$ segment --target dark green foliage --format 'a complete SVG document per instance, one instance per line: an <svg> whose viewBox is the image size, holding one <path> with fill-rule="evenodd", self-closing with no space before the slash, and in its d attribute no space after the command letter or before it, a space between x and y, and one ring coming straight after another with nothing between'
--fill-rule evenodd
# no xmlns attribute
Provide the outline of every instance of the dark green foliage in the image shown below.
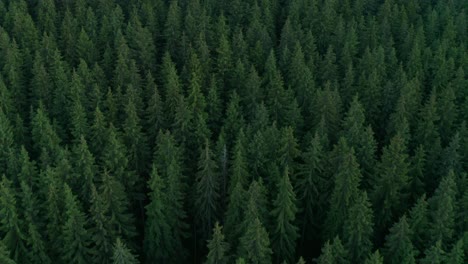
<svg viewBox="0 0 468 264"><path fill-rule="evenodd" d="M356 160L354 153L354 149L349 147L348 146L345 139L341 138L338 146L339 152L337 167L334 176L334 187L330 199L330 207L327 216L327 220L326 222L328 237L332 237L343 234L343 229L345 221L349 218L349 209L357 200L359 196L359 186L361 178L361 174L359 169L359 165Z"/></svg>
<svg viewBox="0 0 468 264"><path fill-rule="evenodd" d="M185 0L94 1L0 0L0 251L0 263L105 263L297 263L465 263L468 241L468 153L467 24L466 1L276 0L247 1Z"/></svg>
<svg viewBox="0 0 468 264"><path fill-rule="evenodd" d="M290 182L288 166L277 184L277 196L273 203L274 208L271 213L273 217L274 226L272 236L273 243L272 244L273 251L275 252L277 261L284 260L291 262L293 260L296 241L298 237L298 229L295 225L295 220L297 211L296 204L296 197L292 186Z"/></svg>
<svg viewBox="0 0 468 264"><path fill-rule="evenodd" d="M402 216L398 222L393 225L390 229L390 233L387 235L384 250L384 254L385 258L388 263L399 263L412 264L416 263L415 258L416 252L411 241L412 232L410 229L406 216Z"/></svg>
<svg viewBox="0 0 468 264"><path fill-rule="evenodd" d="M332 242L328 241L326 242L322 248L321 254L319 258L318 259L317 263L322 264L344 263L343 264L349 263L347 256L348 254L346 250L343 246L341 241L339 237L335 237Z"/></svg>
<svg viewBox="0 0 468 264"><path fill-rule="evenodd" d="M367 193L363 191L349 210L349 218L345 222L343 238L344 236L345 245L348 251L349 259L355 262L362 262L369 254L372 247L373 223L373 215L370 203L367 197Z"/></svg>
<svg viewBox="0 0 468 264"><path fill-rule="evenodd" d="M209 141L206 140L204 149L202 149L198 164L198 171L196 187L196 195L195 199L196 213L198 220L198 224L203 237L206 235L217 220L219 216L219 202L220 180L217 164L213 159L213 154L210 148Z"/></svg>
<svg viewBox="0 0 468 264"><path fill-rule="evenodd" d="M114 246L112 260L113 258L113 264L137 264L139 263L136 257L132 253L120 239L117 239Z"/></svg>
<svg viewBox="0 0 468 264"><path fill-rule="evenodd" d="M227 254L229 250L229 244L224 240L224 236L222 232L222 225L221 227L217 221L213 229L213 234L211 240L208 241L208 249L209 251L207 257L206 264L223 264L228 263L229 258Z"/></svg>
<svg viewBox="0 0 468 264"><path fill-rule="evenodd" d="M86 216L82 211L76 197L68 186L64 184L65 204L65 221L62 230L63 247L62 248L62 258L64 262L80 264L88 263L90 259L90 239L89 234L86 229L86 223L87 221Z"/></svg>
<svg viewBox="0 0 468 264"><path fill-rule="evenodd" d="M3 243L4 242L0 242L0 259L1 263L8 264L15 264L16 262L14 261L9 257L10 255L9 251L7 249Z"/></svg>

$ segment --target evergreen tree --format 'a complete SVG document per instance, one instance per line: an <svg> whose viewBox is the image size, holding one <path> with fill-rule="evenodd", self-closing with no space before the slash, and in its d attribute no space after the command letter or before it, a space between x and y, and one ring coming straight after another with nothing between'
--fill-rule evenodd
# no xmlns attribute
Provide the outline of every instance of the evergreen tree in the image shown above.
<svg viewBox="0 0 468 264"><path fill-rule="evenodd" d="M373 220L373 216L370 203L367 197L367 193L363 191L349 210L349 218L345 220L344 232L345 246L348 251L349 259L355 262L362 262L369 254L372 248Z"/></svg>
<svg viewBox="0 0 468 264"><path fill-rule="evenodd" d="M10 258L10 254L9 252L3 243L3 242L0 241L0 259L1 263L8 264L15 264L17 263Z"/></svg>
<svg viewBox="0 0 468 264"><path fill-rule="evenodd" d="M150 202L146 207L147 219L145 225L145 232L144 247L148 264L153 261L159 261L163 262L170 259L178 252L171 232L171 227L167 218L167 196L164 190L166 188L164 180L159 175L155 166L153 166L150 179L148 183L150 190L149 196Z"/></svg>
<svg viewBox="0 0 468 264"><path fill-rule="evenodd" d="M118 238L115 243L113 250L113 254L112 258L113 260L113 264L135 264L139 263L135 255L133 255L131 251L126 246L122 241Z"/></svg>
<svg viewBox="0 0 468 264"><path fill-rule="evenodd" d="M390 233L386 237L385 247L384 252L385 259L390 263L405 263L412 264L416 263L415 258L416 252L412 245L411 240L412 233L409 227L406 216L402 216L398 222L393 225L390 229Z"/></svg>
<svg viewBox="0 0 468 264"><path fill-rule="evenodd" d="M223 264L228 263L229 257L227 254L229 250L230 244L224 241L224 235L222 232L222 226L220 226L218 222L216 222L213 231L212 239L208 241L208 249L209 251L207 257L206 264Z"/></svg>
<svg viewBox="0 0 468 264"><path fill-rule="evenodd" d="M430 208L429 219L429 224L430 223L428 232L430 236L430 240L434 243L440 240L441 242L446 243L452 242L454 231L455 207L455 202L456 188L454 180L455 176L452 170L441 181L434 194L429 201Z"/></svg>
<svg viewBox="0 0 468 264"><path fill-rule="evenodd" d="M64 187L65 199L65 216L66 218L63 226L62 235L63 242L62 255L63 261L67 263L73 263L82 264L90 262L90 239L89 234L86 229L87 221L86 216L82 211L79 203L76 197L72 192L70 188L65 183Z"/></svg>
<svg viewBox="0 0 468 264"><path fill-rule="evenodd" d="M316 263L323 264L341 263L345 264L350 262L346 259L348 254L346 250L343 246L341 241L338 236L333 239L333 240L331 244L328 240L322 248L321 254Z"/></svg>
<svg viewBox="0 0 468 264"><path fill-rule="evenodd" d="M291 262L295 255L296 241L298 237L298 229L295 225L295 220L297 211L295 194L289 178L289 171L287 166L283 175L279 180L277 184L278 193L276 198L273 203L274 208L271 213L273 217L276 221L274 221L274 226L272 236L273 242L272 246L276 256L277 262L282 259Z"/></svg>
<svg viewBox="0 0 468 264"><path fill-rule="evenodd" d="M91 204L89 212L89 220L90 226L89 231L91 235L91 240L93 244L92 253L93 259L101 263L110 263L110 257L112 253L112 240L114 235L107 217L109 208L103 199L102 195L97 192L96 188L93 183L91 186L90 201Z"/></svg>
<svg viewBox="0 0 468 264"><path fill-rule="evenodd" d="M425 256L421 261L422 264L433 264L444 263L445 257L445 253L443 249L442 248L441 241L439 240L432 246L425 251Z"/></svg>
<svg viewBox="0 0 468 264"><path fill-rule="evenodd" d="M464 262L464 258L465 252L464 254L463 249L464 243L462 239L460 239L453 245L451 251L447 254L445 259L446 263L461 264Z"/></svg>
<svg viewBox="0 0 468 264"><path fill-rule="evenodd" d="M315 237L321 222L319 219L323 218L323 213L326 202L322 191L324 186L324 164L325 152L323 148L319 134L315 133L314 137L311 139L306 151L302 155L303 164L299 167L297 177L295 188L300 207L302 212L300 213L302 230L301 235L302 239Z"/></svg>
<svg viewBox="0 0 468 264"><path fill-rule="evenodd" d="M22 221L19 218L16 202L15 192L10 181L3 175L0 185L0 223L0 233L2 236L2 242L10 253L13 260L20 263L27 261L26 257L27 257L26 239L25 234L21 228Z"/></svg>
<svg viewBox="0 0 468 264"><path fill-rule="evenodd" d="M398 135L391 139L390 146L384 147L381 161L378 166L378 174L373 182L373 189L371 193L371 198L374 205L376 216L376 223L377 231L380 232L400 214L405 209L406 193L408 186L408 171L409 165L407 160L406 147L402 138Z"/></svg>
<svg viewBox="0 0 468 264"><path fill-rule="evenodd" d="M131 239L135 237L136 233L134 222L135 222L134 217L129 211L130 203L123 185L112 173L105 168L100 180L101 184L99 190L100 195L103 200L104 206L108 208L107 217L108 224L111 226L112 234L112 238L121 237L127 241L131 241Z"/></svg>
<svg viewBox="0 0 468 264"><path fill-rule="evenodd" d="M248 220L249 225L247 227L244 234L240 239L239 254L249 261L249 263L262 264L271 263L271 257L272 251L270 248L270 242L267 231L263 226L258 217Z"/></svg>
<svg viewBox="0 0 468 264"><path fill-rule="evenodd" d="M218 218L219 212L219 196L220 180L217 169L217 165L213 159L213 154L210 148L208 138L205 142L205 146L201 153L198 163L198 169L196 187L196 193L195 202L196 214L198 219L199 229L201 232L203 239Z"/></svg>
<svg viewBox="0 0 468 264"><path fill-rule="evenodd" d="M384 258L380 255L379 250L378 250L371 254L369 256L364 263L367 264L382 264L384 263L383 259Z"/></svg>
<svg viewBox="0 0 468 264"><path fill-rule="evenodd" d="M336 172L334 176L334 188L330 198L330 208L327 215L326 225L328 237L332 237L338 235L343 234L343 227L345 222L349 216L349 208L355 203L359 196L359 187L361 176L358 164L355 157L353 148L349 148L344 138L341 138L337 148L339 157Z"/></svg>

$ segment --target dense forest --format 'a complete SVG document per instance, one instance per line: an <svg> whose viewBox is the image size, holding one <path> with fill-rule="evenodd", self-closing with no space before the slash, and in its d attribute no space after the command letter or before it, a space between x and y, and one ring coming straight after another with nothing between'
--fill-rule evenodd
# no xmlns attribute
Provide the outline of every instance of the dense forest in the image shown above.
<svg viewBox="0 0 468 264"><path fill-rule="evenodd" d="M0 264L123 264L150 263L267 264L271 263L366 264L459 264L468 263L468 0L249 0L0 0Z"/></svg>

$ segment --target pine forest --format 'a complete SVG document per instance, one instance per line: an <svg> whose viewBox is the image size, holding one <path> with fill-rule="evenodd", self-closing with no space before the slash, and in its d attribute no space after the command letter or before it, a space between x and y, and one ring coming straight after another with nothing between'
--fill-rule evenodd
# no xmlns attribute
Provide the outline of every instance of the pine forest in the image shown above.
<svg viewBox="0 0 468 264"><path fill-rule="evenodd" d="M468 0L0 0L0 264L356 264L468 264Z"/></svg>

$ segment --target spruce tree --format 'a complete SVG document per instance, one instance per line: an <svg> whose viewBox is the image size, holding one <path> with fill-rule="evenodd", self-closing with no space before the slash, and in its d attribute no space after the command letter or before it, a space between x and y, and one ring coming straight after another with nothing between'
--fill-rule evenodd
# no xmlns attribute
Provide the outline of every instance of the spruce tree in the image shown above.
<svg viewBox="0 0 468 264"><path fill-rule="evenodd" d="M174 240L175 239L172 235L167 214L168 207L167 206L167 196L165 192L166 185L164 180L159 175L155 166L153 166L149 181L148 182L148 186L150 190L149 197L149 203L146 207L146 214L148 218L145 223L145 231L144 246L147 262L150 263L153 261L162 261L160 262L168 261L177 253L177 249Z"/></svg>
<svg viewBox="0 0 468 264"><path fill-rule="evenodd" d="M425 257L421 260L420 264L440 264L445 262L445 253L443 249L442 250L442 245L440 240L437 241L437 242L425 251Z"/></svg>
<svg viewBox="0 0 468 264"><path fill-rule="evenodd" d="M399 263L412 264L416 263L415 260L415 256L417 253L412 244L411 241L412 232L409 227L406 216L402 216L399 221L394 224L390 229L390 233L386 237L386 241L384 247L384 255L386 260L390 263L395 264Z"/></svg>
<svg viewBox="0 0 468 264"><path fill-rule="evenodd" d="M454 236L455 204L456 199L455 197L456 193L455 176L451 170L441 181L434 194L429 201L429 206L430 210L429 217L429 224L430 222L428 233L430 237L430 241L434 243L440 240L443 244L452 242L453 234Z"/></svg>
<svg viewBox="0 0 468 264"><path fill-rule="evenodd" d="M355 262L363 262L369 254L372 248L373 222L373 215L370 202L368 200L366 192L362 192L349 210L349 218L347 218L344 224L344 236L345 246L348 251L349 259Z"/></svg>
<svg viewBox="0 0 468 264"><path fill-rule="evenodd" d="M339 152L337 153L338 157L336 173L334 175L334 187L330 199L330 208L327 215L326 226L328 237L332 237L343 234L343 229L345 221L349 218L349 209L357 200L359 196L359 186L361 178L361 174L359 169L359 165L356 160L354 153L354 149L349 147L348 146L345 139L341 138L337 148Z"/></svg>
<svg viewBox="0 0 468 264"><path fill-rule="evenodd" d="M380 254L379 250L378 250L373 253L369 255L369 256L364 263L367 264L382 264L384 263L383 258Z"/></svg>
<svg viewBox="0 0 468 264"><path fill-rule="evenodd" d="M91 205L89 211L89 232L91 235L91 239L93 246L91 253L94 260L101 263L106 264L110 263L110 259L112 252L112 240L114 236L111 226L108 220L108 212L109 208L103 199L102 195L100 195L96 189L93 183L91 186L90 201Z"/></svg>
<svg viewBox="0 0 468 264"><path fill-rule="evenodd" d="M10 253L6 247L3 243L4 242L0 241L0 262L6 264L15 264L17 263L10 258Z"/></svg>
<svg viewBox="0 0 468 264"><path fill-rule="evenodd" d="M113 264L137 264L139 263L136 256L132 254L131 250L127 248L127 246L118 238L115 243L113 250L113 257L112 255Z"/></svg>
<svg viewBox="0 0 468 264"><path fill-rule="evenodd" d="M217 164L213 159L213 154L210 148L208 139L206 139L205 146L202 150L198 162L198 169L196 185L196 191L195 204L197 220L202 236L202 238L206 238L206 236L218 218L219 214L219 199L220 179L217 168Z"/></svg>
<svg viewBox="0 0 468 264"><path fill-rule="evenodd" d="M63 261L67 263L71 263L82 264L89 263L90 259L90 239L88 231L86 229L87 221L86 216L82 211L81 206L70 188L65 183L64 187L65 199L65 221L62 230L63 247L61 252Z"/></svg>
<svg viewBox="0 0 468 264"><path fill-rule="evenodd" d="M295 191L299 202L299 208L301 208L299 215L301 223L301 239L312 239L319 232L318 228L321 224L320 218L323 218L323 213L326 202L322 190L324 190L324 166L325 152L321 143L320 137L318 133L315 133L314 137L310 140L306 151L301 154L303 162L298 169L298 173L296 177Z"/></svg>
<svg viewBox="0 0 468 264"><path fill-rule="evenodd" d="M270 248L270 242L267 231L263 226L258 217L248 220L249 225L247 227L244 234L240 239L239 251L239 255L246 259L249 263L260 264L264 264L271 263L271 259L272 251Z"/></svg>
<svg viewBox="0 0 468 264"><path fill-rule="evenodd" d="M208 244L207 246L209 251L207 255L207 259L205 263L208 264L224 264L228 263L229 259L228 253L230 248L229 242L224 241L224 235L222 232L222 226L219 225L219 222L216 222L213 230L213 234L211 240L208 240Z"/></svg>
<svg viewBox="0 0 468 264"><path fill-rule="evenodd" d="M277 262L284 260L290 262L292 261L295 255L296 241L299 236L297 227L295 224L297 210L296 205L296 196L290 181L288 167L286 167L282 177L278 180L277 185L278 193L276 198L273 203L274 208L271 212L273 219L273 227L272 240L273 238L272 248L275 253Z"/></svg>
<svg viewBox="0 0 468 264"><path fill-rule="evenodd" d="M378 174L373 181L373 189L371 193L371 199L374 205L376 216L376 222L377 232L381 232L389 224L403 211L405 210L406 192L409 186L408 171L409 166L408 161L408 156L406 153L406 147L402 137L397 134L391 141L389 146L384 147L382 156L378 168Z"/></svg>
<svg viewBox="0 0 468 264"><path fill-rule="evenodd" d="M337 235L330 244L330 240L327 241L322 248L321 253L321 254L317 260L317 264L327 264L340 263L345 264L349 263L347 256L348 254L346 249L344 248L340 239Z"/></svg>

